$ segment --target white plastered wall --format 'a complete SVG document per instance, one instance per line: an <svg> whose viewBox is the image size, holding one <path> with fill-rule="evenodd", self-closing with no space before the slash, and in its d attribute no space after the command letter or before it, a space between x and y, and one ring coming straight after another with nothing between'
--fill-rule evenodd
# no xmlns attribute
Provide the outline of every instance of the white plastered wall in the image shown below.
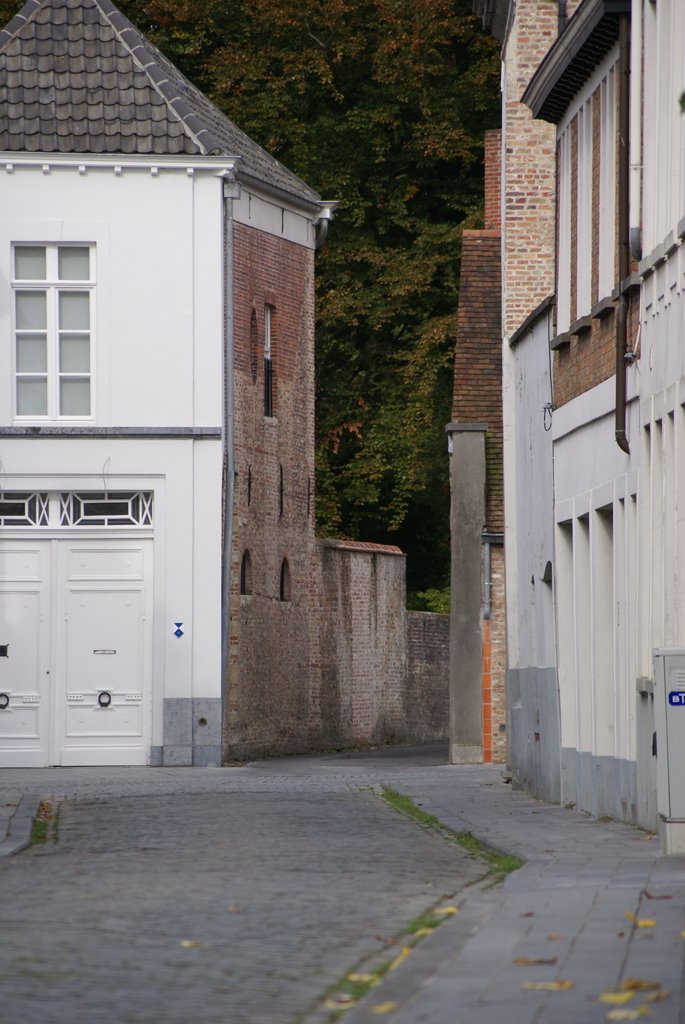
<svg viewBox="0 0 685 1024"><path fill-rule="evenodd" d="M137 490L154 491L154 590L153 745L162 745L163 698L220 698L221 513L223 390L223 340L222 185L218 169L97 162L81 165L35 160L25 163L0 155L0 285L7 299L0 304L0 329L8 342L11 337L11 245L16 242L88 242L96 246L95 305L94 416L87 421L30 421L13 419L13 345L0 346L0 424L10 427L27 426L101 428L171 428L187 436L0 437L2 484L4 490L74 491ZM211 428L212 437L192 437L197 428ZM173 636L176 621L184 622L182 639ZM60 536L59 530L41 531L41 536Z"/></svg>

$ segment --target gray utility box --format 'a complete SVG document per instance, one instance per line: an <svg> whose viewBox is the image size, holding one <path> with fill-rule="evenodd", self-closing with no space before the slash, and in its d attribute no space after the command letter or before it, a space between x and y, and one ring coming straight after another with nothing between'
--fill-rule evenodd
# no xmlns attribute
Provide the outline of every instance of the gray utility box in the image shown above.
<svg viewBox="0 0 685 1024"><path fill-rule="evenodd" d="M654 703L657 744L657 813L667 821L685 821L685 648L654 650Z"/></svg>

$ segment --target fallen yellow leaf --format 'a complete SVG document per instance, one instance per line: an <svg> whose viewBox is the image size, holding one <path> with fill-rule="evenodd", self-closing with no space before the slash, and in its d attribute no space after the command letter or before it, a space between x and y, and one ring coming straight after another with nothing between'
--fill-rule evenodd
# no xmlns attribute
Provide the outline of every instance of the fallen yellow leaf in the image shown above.
<svg viewBox="0 0 685 1024"><path fill-rule="evenodd" d="M655 927L656 922L654 920L645 918L641 919L637 918L635 914L629 911L625 911L624 916L639 928L650 928Z"/></svg>
<svg viewBox="0 0 685 1024"><path fill-rule="evenodd" d="M623 1005L629 1002L634 996L634 991L607 991L600 994L598 998L600 1002L616 1005Z"/></svg>
<svg viewBox="0 0 685 1024"><path fill-rule="evenodd" d="M226 908L229 913L235 913L239 912L238 907L232 904Z"/></svg>
<svg viewBox="0 0 685 1024"><path fill-rule="evenodd" d="M377 980L377 976L369 973L359 973L355 972L347 975L347 980L352 982L369 983Z"/></svg>
<svg viewBox="0 0 685 1024"><path fill-rule="evenodd" d="M555 933L549 933L546 938L550 941L554 941L563 939L565 937L561 934Z"/></svg>
<svg viewBox="0 0 685 1024"><path fill-rule="evenodd" d="M410 955L411 951L411 947L407 946L404 946L401 951L393 960L388 967L388 971L392 971L399 967L402 962Z"/></svg>
<svg viewBox="0 0 685 1024"><path fill-rule="evenodd" d="M419 929L413 933L415 938L424 937L431 934L434 929L425 927Z"/></svg>
<svg viewBox="0 0 685 1024"><path fill-rule="evenodd" d="M681 938L685 939L685 930L684 930L679 934L681 934Z"/></svg>
<svg viewBox="0 0 685 1024"><path fill-rule="evenodd" d="M513 958L513 964L522 966L553 965L557 963L557 957L546 958L540 957L536 958L522 957Z"/></svg>
<svg viewBox="0 0 685 1024"><path fill-rule="evenodd" d="M614 1009L609 1011L606 1018L607 1021L627 1021L636 1020L642 1017L650 1016L650 1012L647 1006L643 1005L636 1009Z"/></svg>
<svg viewBox="0 0 685 1024"><path fill-rule="evenodd" d="M180 946L184 948L202 948L206 946L206 943L198 941L185 939L180 941Z"/></svg>
<svg viewBox="0 0 685 1024"><path fill-rule="evenodd" d="M554 991L568 990L574 988L575 982L568 979L561 979L553 981L529 982L523 982L520 987L527 990Z"/></svg>
<svg viewBox="0 0 685 1024"><path fill-rule="evenodd" d="M662 983L638 978L627 978L619 987L620 990L629 991L650 991L659 989Z"/></svg>
<svg viewBox="0 0 685 1024"><path fill-rule="evenodd" d="M444 907L436 909L435 912L436 914L449 915L454 915L458 913L458 908L452 905L449 905Z"/></svg>
<svg viewBox="0 0 685 1024"><path fill-rule="evenodd" d="M380 1015L392 1012L398 1008L398 1004L393 1001L386 1001L372 1007L371 1012Z"/></svg>

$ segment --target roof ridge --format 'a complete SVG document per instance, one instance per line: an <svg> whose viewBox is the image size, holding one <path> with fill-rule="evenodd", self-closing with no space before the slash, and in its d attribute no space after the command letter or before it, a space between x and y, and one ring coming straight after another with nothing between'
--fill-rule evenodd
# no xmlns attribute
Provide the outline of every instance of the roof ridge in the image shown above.
<svg viewBox="0 0 685 1024"><path fill-rule="evenodd" d="M152 85L182 124L203 155L221 152L221 147L217 139L202 123L179 92L175 89L156 56L163 57L160 51L142 35L111 0L91 0L110 24L117 37L130 54L132 58L148 77ZM180 70L176 69L177 73L191 89L198 91ZM145 55L149 59L143 60L141 55Z"/></svg>
<svg viewBox="0 0 685 1024"><path fill-rule="evenodd" d="M0 50L17 35L20 30L34 17L43 6L43 0L28 0L21 9L7 24L0 32Z"/></svg>

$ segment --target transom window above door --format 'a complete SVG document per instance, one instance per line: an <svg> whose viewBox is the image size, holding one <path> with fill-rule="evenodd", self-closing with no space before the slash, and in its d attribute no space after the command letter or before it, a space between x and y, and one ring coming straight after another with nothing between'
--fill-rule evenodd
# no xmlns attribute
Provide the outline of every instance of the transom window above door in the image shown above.
<svg viewBox="0 0 685 1024"><path fill-rule="evenodd" d="M151 528L153 524L153 491L143 491L22 492L0 490L0 527L43 527L47 528L68 527L132 527Z"/></svg>
<svg viewBox="0 0 685 1024"><path fill-rule="evenodd" d="M80 244L15 244L13 251L13 298L15 370L15 409L17 418L84 418L93 416L92 383L95 270L95 246Z"/></svg>

